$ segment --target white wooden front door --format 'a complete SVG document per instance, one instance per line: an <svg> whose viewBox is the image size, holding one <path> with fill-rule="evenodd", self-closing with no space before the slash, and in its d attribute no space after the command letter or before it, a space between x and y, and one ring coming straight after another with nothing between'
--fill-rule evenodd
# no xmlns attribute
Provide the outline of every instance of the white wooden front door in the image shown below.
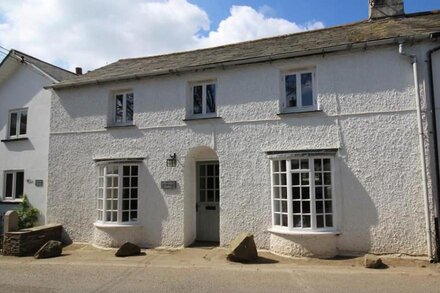
<svg viewBox="0 0 440 293"><path fill-rule="evenodd" d="M220 196L219 183L219 165L218 161L213 161L211 162L201 162L197 163L197 204L196 208L197 212L197 235L196 240L201 241L206 241L219 242L219 219L220 215L219 210L219 200Z"/></svg>

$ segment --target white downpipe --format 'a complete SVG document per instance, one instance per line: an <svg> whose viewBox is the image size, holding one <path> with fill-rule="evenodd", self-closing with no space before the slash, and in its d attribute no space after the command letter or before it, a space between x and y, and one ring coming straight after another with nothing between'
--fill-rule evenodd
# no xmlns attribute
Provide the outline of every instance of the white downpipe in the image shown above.
<svg viewBox="0 0 440 293"><path fill-rule="evenodd" d="M432 250L431 231L429 202L428 189L427 174L425 156L425 149L423 128L422 119L420 99L420 93L418 76L417 65L417 57L404 52L403 44L399 44L399 54L411 58L411 62L413 67L414 82L416 95L417 119L418 125L419 138L420 150L420 155L422 171L422 179L424 198L425 210L426 232L428 252L428 256L431 261L433 259Z"/></svg>

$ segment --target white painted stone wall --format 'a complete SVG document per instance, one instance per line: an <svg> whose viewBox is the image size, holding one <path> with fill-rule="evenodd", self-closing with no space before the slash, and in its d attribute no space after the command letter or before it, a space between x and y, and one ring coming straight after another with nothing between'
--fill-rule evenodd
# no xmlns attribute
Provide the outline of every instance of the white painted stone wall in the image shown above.
<svg viewBox="0 0 440 293"><path fill-rule="evenodd" d="M4 171L9 170L24 170L25 181L24 184L24 192L28 197L31 203L34 207L38 208L41 214L39 220L41 224L45 223L48 174L49 123L50 121L50 110L51 92L42 88L53 83L50 79L37 70L25 64L18 63L18 61L6 61L9 62L16 62L19 64L7 68L16 68L10 74L9 78L0 83L0 140L7 138L9 110L28 107L27 137L30 139L24 141L0 142L0 190L1 194L0 213L18 207L16 203L7 203L3 201L4 193L4 184L5 180ZM43 180L43 187L35 187L35 181L36 179Z"/></svg>
<svg viewBox="0 0 440 293"><path fill-rule="evenodd" d="M387 48L295 59L284 61L152 78L137 81L116 83L61 90L53 97L52 106L49 169L48 220L63 223L69 239L96 243L102 246L115 246L124 241L133 241L143 246L184 246L194 240L194 183L188 163L194 161L193 149L204 145L216 151L220 164L220 186L221 192L220 233L221 245L226 245L241 231L253 232L258 247L289 255L328 256L346 252L400 253L411 255L427 255L425 223L412 68L408 60L398 55L396 46ZM271 227L270 172L266 151L322 149L340 148L334 162L336 221L340 236L293 236L273 235L267 231ZM95 228L96 214L97 170L93 158L146 157L141 175L142 191L139 203L141 228ZM316 86L320 112L278 116L282 71L313 66L316 70ZM215 79L217 83L217 113L222 119L184 122L188 82ZM135 128L106 129L111 91L131 88L135 96ZM164 180L177 180L178 190L162 190L159 183ZM166 168L166 157L175 152L180 164L175 168Z"/></svg>

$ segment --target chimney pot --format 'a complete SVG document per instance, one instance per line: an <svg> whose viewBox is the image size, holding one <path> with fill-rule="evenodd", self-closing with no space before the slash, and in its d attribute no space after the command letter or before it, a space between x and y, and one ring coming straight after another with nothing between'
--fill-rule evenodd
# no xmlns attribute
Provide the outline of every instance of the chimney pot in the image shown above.
<svg viewBox="0 0 440 293"><path fill-rule="evenodd" d="M77 67L76 66L75 71L77 75L82 75L83 73L82 68L81 67Z"/></svg>
<svg viewBox="0 0 440 293"><path fill-rule="evenodd" d="M405 14L404 11L404 0L369 0L369 19L373 19L389 17L400 16Z"/></svg>

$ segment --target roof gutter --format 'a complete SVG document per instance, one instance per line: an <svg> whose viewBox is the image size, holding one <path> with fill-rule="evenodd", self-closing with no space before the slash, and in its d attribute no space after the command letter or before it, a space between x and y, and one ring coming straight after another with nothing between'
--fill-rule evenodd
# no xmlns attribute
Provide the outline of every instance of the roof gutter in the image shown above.
<svg viewBox="0 0 440 293"><path fill-rule="evenodd" d="M201 70L210 69L249 64L268 62L279 60L332 53L349 50L362 49L386 45L398 44L404 42L414 42L424 40L430 38L430 34L422 34L422 35L402 37L398 37L378 40L355 43L351 43L340 45L320 48L318 49L308 50L258 57L248 58L231 61L207 64L198 66L191 66L168 70L159 70L143 74L136 74L123 76L84 81L51 85L44 88L48 89L60 89L78 87L95 84L96 85L118 81L122 81L137 80L154 76L157 76Z"/></svg>

